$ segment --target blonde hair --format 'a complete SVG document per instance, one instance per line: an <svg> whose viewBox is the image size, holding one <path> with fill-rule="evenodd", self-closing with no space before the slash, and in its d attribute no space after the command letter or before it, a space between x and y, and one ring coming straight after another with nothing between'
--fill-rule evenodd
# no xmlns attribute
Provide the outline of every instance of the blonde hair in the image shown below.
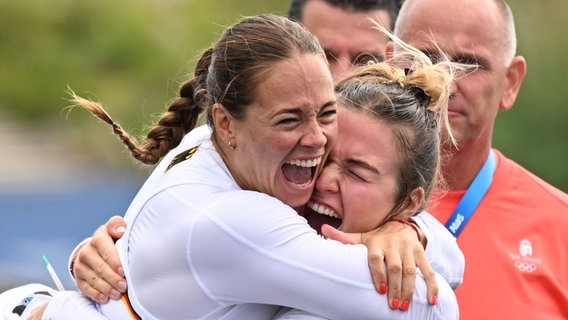
<svg viewBox="0 0 568 320"><path fill-rule="evenodd" d="M387 123L397 138L397 149L402 153L398 176L396 205L387 216L387 220L410 205L410 195L415 188L423 188L427 200L432 191L444 185L440 170L442 137L447 137L453 141L448 118L448 105L452 80L456 70L465 70L469 67L453 63L447 59L435 64L423 53L394 36L378 24L378 29L388 35L401 49L390 60L380 63L372 63L356 69L344 79L337 83L336 92L339 104L343 107L368 114ZM419 209L423 210L426 206L426 199Z"/></svg>

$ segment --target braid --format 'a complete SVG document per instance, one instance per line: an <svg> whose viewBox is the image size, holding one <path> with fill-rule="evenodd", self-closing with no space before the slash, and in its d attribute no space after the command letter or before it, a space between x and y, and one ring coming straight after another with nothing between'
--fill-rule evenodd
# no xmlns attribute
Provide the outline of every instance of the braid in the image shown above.
<svg viewBox="0 0 568 320"><path fill-rule="evenodd" d="M151 164L155 163L170 150L176 147L181 141L185 135L195 127L198 117L202 110L194 101L193 92L193 86L196 79L194 78L182 84L180 91L180 97L176 99L171 103L166 112L162 114L157 123L148 133L145 142L142 147L146 152L150 154L148 160Z"/></svg>
<svg viewBox="0 0 568 320"><path fill-rule="evenodd" d="M83 108L87 110L100 119L104 122L111 125L113 129L113 133L115 133L123 143L127 146L131 153L133 157L140 161L144 163L149 163L144 160L144 151L136 145L137 143L118 123L114 122L106 110L98 103L83 98L76 95L73 91L69 90L72 97L71 100L72 104L71 108L78 106Z"/></svg>
<svg viewBox="0 0 568 320"><path fill-rule="evenodd" d="M206 88L206 79L213 49L211 48L204 52L197 64L195 69L194 78L184 82L181 86L179 91L180 97L174 100L170 105L167 110L160 118L157 125L149 131L146 142L144 146L148 152L152 153L155 163L170 150L176 147L181 141L185 135L195 127L200 113L209 107L210 103L209 94Z"/></svg>
<svg viewBox="0 0 568 320"><path fill-rule="evenodd" d="M210 101L208 92L205 85L208 67L211 60L212 49L208 49L203 55L197 65L194 78L183 83L180 88L180 96L171 103L166 112L162 114L157 123L148 133L146 139L142 145L138 144L118 123L114 122L106 110L98 103L80 97L71 91L71 102L76 106L83 107L99 118L113 127L113 131L127 147L134 158L145 164L155 164L169 151L179 145L184 136L195 127L200 113L208 107Z"/></svg>

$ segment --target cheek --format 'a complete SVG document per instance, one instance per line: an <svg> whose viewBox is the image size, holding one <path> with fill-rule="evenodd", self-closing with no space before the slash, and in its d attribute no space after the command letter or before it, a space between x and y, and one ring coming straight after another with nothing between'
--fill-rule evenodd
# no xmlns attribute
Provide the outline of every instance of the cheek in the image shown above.
<svg viewBox="0 0 568 320"><path fill-rule="evenodd" d="M272 168L276 167L280 168L284 159L294 148L298 144L298 140L293 137L285 135L278 136L265 136L261 142L257 140L255 144L250 147L255 149L254 154L249 155L250 160L255 162L261 167L267 167Z"/></svg>
<svg viewBox="0 0 568 320"><path fill-rule="evenodd" d="M336 144L338 133L338 124L337 120L330 124L323 127L323 132L327 140L326 147L328 151Z"/></svg>
<svg viewBox="0 0 568 320"><path fill-rule="evenodd" d="M379 187L375 185L358 185L354 184L348 189L342 188L342 200L343 200L345 216L348 221L344 221L345 225L358 230L348 231L353 232L366 232L377 226L384 218L392 207L394 203L392 194L392 190L383 190Z"/></svg>
<svg viewBox="0 0 568 320"><path fill-rule="evenodd" d="M494 99L495 94L498 90L498 87L490 73L486 72L477 72L465 78L465 85L463 90L466 92L466 95L469 99L484 100Z"/></svg>

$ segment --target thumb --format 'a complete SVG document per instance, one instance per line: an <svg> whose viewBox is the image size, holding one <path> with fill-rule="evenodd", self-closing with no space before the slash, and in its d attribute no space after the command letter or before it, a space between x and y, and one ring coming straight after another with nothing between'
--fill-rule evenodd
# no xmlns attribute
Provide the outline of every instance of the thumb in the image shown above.
<svg viewBox="0 0 568 320"><path fill-rule="evenodd" d="M113 239L113 240L117 240L122 237L125 231L126 227L126 222L123 217L118 216L114 216L109 219L105 225L106 228L108 233Z"/></svg>
<svg viewBox="0 0 568 320"><path fill-rule="evenodd" d="M322 235L327 238L338 241L344 244L361 244L361 233L346 233L339 230L327 224L323 224L321 228Z"/></svg>

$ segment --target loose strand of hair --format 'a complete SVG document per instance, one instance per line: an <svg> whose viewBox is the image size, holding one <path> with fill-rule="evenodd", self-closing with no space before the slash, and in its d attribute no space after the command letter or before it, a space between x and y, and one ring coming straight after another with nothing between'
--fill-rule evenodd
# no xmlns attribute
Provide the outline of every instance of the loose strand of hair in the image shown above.
<svg viewBox="0 0 568 320"><path fill-rule="evenodd" d="M152 157L148 157L144 148L139 147L135 139L130 136L121 126L121 125L114 121L108 112L103 108L101 104L81 97L77 95L71 89L67 89L72 97L68 100L71 102L71 106L67 107L69 111L76 107L80 107L88 111L99 119L112 126L113 131L129 150L134 158L146 164L154 164L158 161L153 161Z"/></svg>

